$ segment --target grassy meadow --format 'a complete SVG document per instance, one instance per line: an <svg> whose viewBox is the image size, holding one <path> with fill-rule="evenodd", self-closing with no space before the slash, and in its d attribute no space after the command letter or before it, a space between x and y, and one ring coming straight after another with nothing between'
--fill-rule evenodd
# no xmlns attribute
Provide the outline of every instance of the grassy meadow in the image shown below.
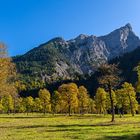
<svg viewBox="0 0 140 140"><path fill-rule="evenodd" d="M104 116L98 115L86 115L82 116L78 115L70 116L71 117L64 115L45 115L45 116L41 114L29 114L28 116L25 114L7 115L3 114L1 115L0 116L0 140L44 140L42 139L49 140L102 140L139 140L140 138L140 116L136 115L135 117L131 117L130 115L124 116L123 118L119 118L119 116L116 116L116 121L113 123L110 122L111 116L109 115Z"/></svg>

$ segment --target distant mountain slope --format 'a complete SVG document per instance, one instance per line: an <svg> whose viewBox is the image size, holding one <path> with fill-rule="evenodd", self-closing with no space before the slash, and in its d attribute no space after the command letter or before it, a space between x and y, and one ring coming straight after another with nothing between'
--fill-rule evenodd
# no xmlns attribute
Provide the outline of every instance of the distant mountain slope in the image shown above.
<svg viewBox="0 0 140 140"><path fill-rule="evenodd" d="M127 53L120 57L118 57L114 59L111 60L110 63L114 63L119 64L119 67L122 71L122 76L124 79L124 80L132 83L135 84L137 80L137 75L135 70L134 72L134 68L140 63L140 45L138 48L131 52Z"/></svg>
<svg viewBox="0 0 140 140"><path fill-rule="evenodd" d="M128 24L116 30L105 36L98 37L91 35L92 36L84 35L82 34L75 38L68 41L66 41L62 38L58 37L51 40L31 50L25 54L21 56L15 57L13 59L17 66L18 71L21 75L22 80L28 81L32 80L37 81L49 82L62 80L69 79L74 79L79 75L91 74L95 72L97 68L100 64L110 60L116 57L121 56L126 53L135 50L139 45L140 47L140 40L135 34L132 30L132 28L130 24Z"/></svg>

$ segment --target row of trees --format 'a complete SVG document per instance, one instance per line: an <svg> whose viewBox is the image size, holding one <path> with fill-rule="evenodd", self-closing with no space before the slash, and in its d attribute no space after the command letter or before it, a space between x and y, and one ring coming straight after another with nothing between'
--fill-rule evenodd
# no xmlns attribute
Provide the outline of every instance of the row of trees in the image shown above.
<svg viewBox="0 0 140 140"><path fill-rule="evenodd" d="M113 90L111 91L113 102L115 109L120 116L121 116L125 113L131 113L133 117L134 115L138 109L138 103L136 99L136 93L134 87L133 88L132 84L125 82L126 83L122 84L122 88L118 89L114 91ZM112 113L110 112L111 108L111 104L109 94L102 88L98 88L96 93L95 100L97 112L101 114L106 114L107 112Z"/></svg>
<svg viewBox="0 0 140 140"><path fill-rule="evenodd" d="M53 95L51 96L50 92L46 89L41 89L38 94L40 96L36 98L35 99L30 96L26 98L22 98L20 97L15 99L10 95L5 95L1 98L0 103L0 111L3 112L9 113L24 112L28 113L31 112L41 112L45 114L46 113L68 113L70 116L72 112L73 113L78 113L82 114L87 113L96 113L95 102L94 100L89 97L87 90L84 86L80 86L78 89L78 86L74 83L68 83L70 84L65 84L61 85L58 89L58 91L55 91Z"/></svg>
<svg viewBox="0 0 140 140"><path fill-rule="evenodd" d="M35 99L30 96L26 98L20 98L22 97L15 98L14 99L12 95L3 95L0 101L0 110L1 112L12 113L17 113L15 112L24 113L34 112L51 113L55 114L58 113L67 113L71 116L71 113L76 113L80 114L91 113L104 114L111 113L111 102L110 97L108 92L106 92L104 88L98 88L95 96L94 99L93 99L89 97L87 89L83 86L78 87L75 83L71 83L67 84L62 84L55 93L51 96L50 92L46 89L41 89L38 94L40 96L36 98ZM138 103L136 99L136 94L135 90L132 85L132 84L125 82L120 89L118 89L114 91L112 89L111 93L115 109L120 116L121 116L125 113L131 113L133 117L137 110L138 113Z"/></svg>

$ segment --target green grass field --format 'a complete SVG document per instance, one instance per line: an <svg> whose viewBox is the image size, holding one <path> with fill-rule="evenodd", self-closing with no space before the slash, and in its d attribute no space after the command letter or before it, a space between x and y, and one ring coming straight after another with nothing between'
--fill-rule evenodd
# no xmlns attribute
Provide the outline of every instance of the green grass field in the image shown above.
<svg viewBox="0 0 140 140"><path fill-rule="evenodd" d="M115 123L111 123L110 121L111 117L110 115L105 116L95 115L86 115L82 116L78 115L72 116L71 117L63 115L54 115L56 116L51 115L33 114L29 114L28 116L25 114L18 114L14 115L0 115L0 140L54 140L106 140L140 140L140 116L136 116L134 117L128 116L128 115L123 118L119 118L117 115Z"/></svg>

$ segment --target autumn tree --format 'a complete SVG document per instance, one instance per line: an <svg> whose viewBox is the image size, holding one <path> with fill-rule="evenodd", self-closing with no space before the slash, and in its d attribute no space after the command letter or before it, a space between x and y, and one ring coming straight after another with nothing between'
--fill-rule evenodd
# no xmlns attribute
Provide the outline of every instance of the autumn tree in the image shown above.
<svg viewBox="0 0 140 140"><path fill-rule="evenodd" d="M18 97L16 100L15 111L19 113L23 113L26 112L26 103L25 99L27 98Z"/></svg>
<svg viewBox="0 0 140 140"><path fill-rule="evenodd" d="M36 112L41 112L43 109L42 103L40 99L41 98L35 98L34 103L33 110Z"/></svg>
<svg viewBox="0 0 140 140"><path fill-rule="evenodd" d="M8 75L9 63L9 59L7 57L7 52L6 47L2 44L0 44L0 96L2 96L5 91L7 85Z"/></svg>
<svg viewBox="0 0 140 140"><path fill-rule="evenodd" d="M110 101L111 107L111 111L112 117L111 121L112 123L115 119L115 107L112 96L112 90L119 84L120 80L119 76L120 72L118 68L117 69L117 65L113 64L105 64L101 65L98 69L99 75L100 73L100 78L98 80L101 85L103 85L109 94Z"/></svg>
<svg viewBox="0 0 140 140"><path fill-rule="evenodd" d="M43 108L44 115L46 112L51 112L51 103L50 99L51 101L51 96L49 91L46 89L40 89L39 93L39 97L41 101Z"/></svg>
<svg viewBox="0 0 140 140"><path fill-rule="evenodd" d="M132 84L126 82L122 85L122 89L124 93L124 95L125 93L128 98L129 104L130 106L130 110L133 117L137 109L138 105L138 103L136 99L136 93L134 87L133 88Z"/></svg>
<svg viewBox="0 0 140 140"><path fill-rule="evenodd" d="M92 113L90 114L94 113L97 113L96 107L95 100L94 100L91 98L89 98L88 105L88 113Z"/></svg>
<svg viewBox="0 0 140 140"><path fill-rule="evenodd" d="M54 94L52 98L52 112L55 113L61 112L63 110L64 106L62 99L62 95L57 91L54 91Z"/></svg>
<svg viewBox="0 0 140 140"><path fill-rule="evenodd" d="M8 113L8 114L12 112L14 109L14 104L13 99L11 95L6 95L2 97L2 103L4 111Z"/></svg>
<svg viewBox="0 0 140 140"><path fill-rule="evenodd" d="M5 45L4 44L0 44L0 99L3 96L7 95L11 95L13 98L13 99L17 97L17 91L15 86L16 76L16 70L15 66L12 62L11 58L8 57L7 53L7 49Z"/></svg>
<svg viewBox="0 0 140 140"><path fill-rule="evenodd" d="M105 90L104 89L99 87L97 90L95 98L96 108L97 108L97 112L101 114L103 113L104 115L106 112L106 94L107 94Z"/></svg>
<svg viewBox="0 0 140 140"><path fill-rule="evenodd" d="M28 114L29 113L33 111L34 102L34 99L30 96L25 99L26 108L27 116Z"/></svg>
<svg viewBox="0 0 140 140"><path fill-rule="evenodd" d="M0 99L0 113L2 113L4 108L2 103L2 99Z"/></svg>
<svg viewBox="0 0 140 140"><path fill-rule="evenodd" d="M67 84L63 84L58 88L58 92L61 94L62 100L65 105L65 106L68 111L70 117L72 110L76 109L78 106L78 97L77 99L78 92L78 88L76 84L74 83L71 83Z"/></svg>
<svg viewBox="0 0 140 140"><path fill-rule="evenodd" d="M82 114L86 113L88 109L89 97L87 89L83 86L81 86L79 87L78 98L78 107L81 114Z"/></svg>
<svg viewBox="0 0 140 140"><path fill-rule="evenodd" d="M25 91L26 89L26 85L22 83L22 82L18 80L18 81L15 82L15 86L19 94L21 91Z"/></svg>
<svg viewBox="0 0 140 140"><path fill-rule="evenodd" d="M125 91L123 90L125 89L120 88L122 89L118 89L115 91L117 103L116 105L118 109L118 112L120 115L121 118L123 114L124 116L124 112L128 112L127 111L129 108L129 104L128 97Z"/></svg>

